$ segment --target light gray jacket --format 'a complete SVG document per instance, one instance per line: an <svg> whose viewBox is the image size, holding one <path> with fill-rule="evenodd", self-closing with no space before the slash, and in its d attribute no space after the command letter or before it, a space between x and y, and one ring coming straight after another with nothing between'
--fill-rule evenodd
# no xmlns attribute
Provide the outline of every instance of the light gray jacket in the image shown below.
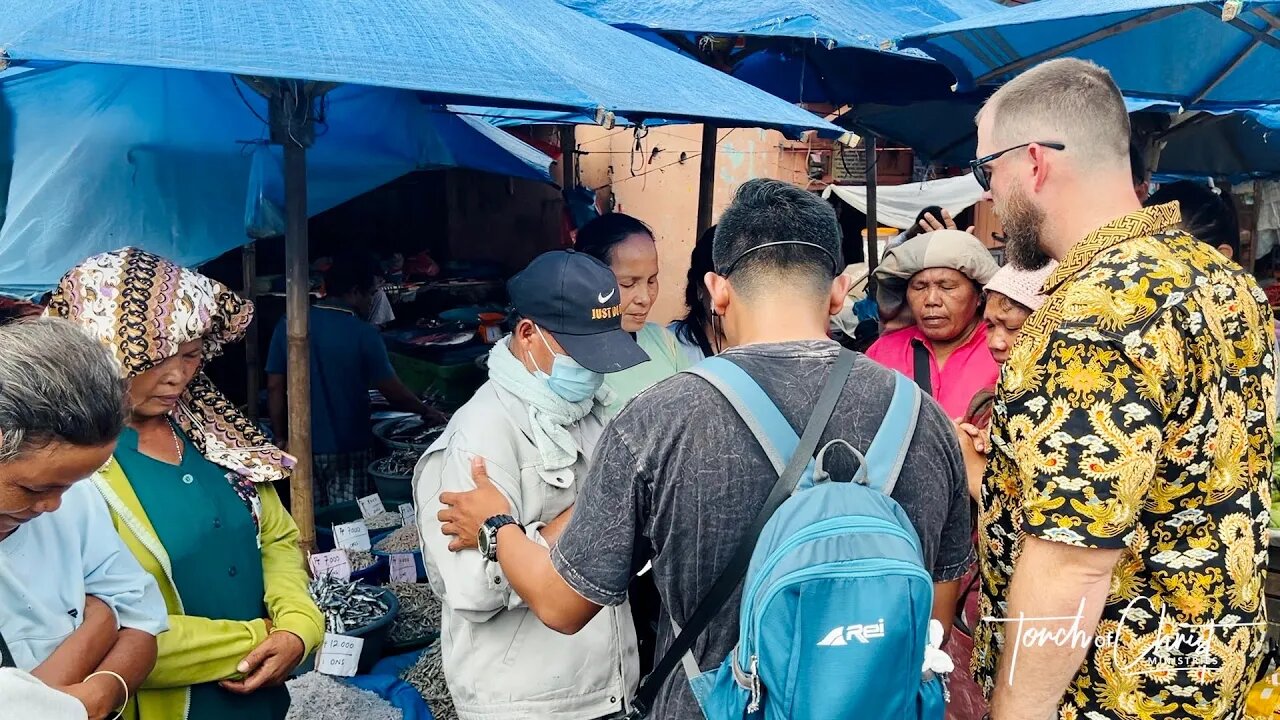
<svg viewBox="0 0 1280 720"><path fill-rule="evenodd" d="M578 635L566 636L544 626L511 588L497 563L488 563L476 549L451 553L437 517L440 493L474 490L470 467L472 456L483 456L491 481L508 497L517 520L526 526L530 538L545 545L539 530L573 504L585 478L589 459L604 426L591 414L569 429L581 449L576 464L545 481L540 474L541 460L531 435L527 404L490 381L457 413L443 434L416 465L414 495L430 585L443 600L442 647L445 672L460 720L508 720L512 718L597 718L620 710L635 690L638 679L637 643L629 604L603 609Z"/></svg>

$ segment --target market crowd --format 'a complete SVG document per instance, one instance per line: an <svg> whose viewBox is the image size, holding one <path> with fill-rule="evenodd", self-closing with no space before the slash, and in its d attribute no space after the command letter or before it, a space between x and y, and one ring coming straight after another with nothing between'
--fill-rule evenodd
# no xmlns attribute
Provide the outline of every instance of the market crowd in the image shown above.
<svg viewBox="0 0 1280 720"><path fill-rule="evenodd" d="M649 320L659 289L658 243L640 219L607 213L580 229L574 249L543 254L508 282L512 330L488 355L488 379L416 465L413 493L429 583L443 602L442 653L448 687L460 719L621 717L638 709L652 717L942 717L962 720L1240 718L1266 656L1264 595L1276 407L1275 322L1264 292L1233 260L1240 234L1226 201L1211 191L1176 183L1148 198L1141 163L1134 170L1126 105L1107 71L1078 60L1054 60L1026 72L994 93L977 118L978 157L971 166L1003 226L1007 264L1000 268L985 245L936 209L889 248L872 279L878 339L860 354L832 339L832 316L844 311L851 287L834 210L817 196L783 182L750 180L693 250L684 319L666 327ZM283 682L321 642L325 622L309 595L297 529L273 488L294 466L203 374L204 364L246 333L254 307L212 279L137 249L90 257L65 275L43 317L0 327L0 717L281 720L290 704ZM372 325L374 270L343 266L310 320L334 372L357 380L346 395L313 389L312 403L333 409L317 421L317 497L324 502L359 496L368 453L343 428L367 418L367 390L377 388L405 410L431 414L396 378ZM859 499L858 519L803 515L815 496ZM269 362L273 415L283 425L283 333ZM799 592L750 552L770 543ZM880 528L877 541L831 531L858 522ZM838 575L831 567L871 559L881 572ZM778 580L777 600L756 590ZM776 534L799 526L789 546Z"/></svg>

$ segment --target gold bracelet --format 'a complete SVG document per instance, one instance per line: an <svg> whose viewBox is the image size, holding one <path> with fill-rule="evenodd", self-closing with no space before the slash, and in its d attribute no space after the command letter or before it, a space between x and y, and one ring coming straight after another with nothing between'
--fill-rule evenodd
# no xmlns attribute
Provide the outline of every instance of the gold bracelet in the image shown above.
<svg viewBox="0 0 1280 720"><path fill-rule="evenodd" d="M129 686L122 676L112 671L100 670L86 676L82 682L87 682L91 679L97 676L109 676L113 677L119 681L124 689L125 697L124 701L115 712L111 720L119 720L127 706L130 698Z"/></svg>

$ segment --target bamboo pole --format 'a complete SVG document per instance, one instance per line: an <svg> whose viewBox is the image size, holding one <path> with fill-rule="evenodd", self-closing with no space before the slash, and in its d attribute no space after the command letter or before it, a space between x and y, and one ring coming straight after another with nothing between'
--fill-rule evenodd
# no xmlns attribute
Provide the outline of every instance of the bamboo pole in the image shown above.
<svg viewBox="0 0 1280 720"><path fill-rule="evenodd" d="M577 171L576 142L576 127L570 123L559 127L559 131L561 150L562 191L566 193L574 189L576 185Z"/></svg>
<svg viewBox="0 0 1280 720"><path fill-rule="evenodd" d="M286 236L286 299L288 350L288 385L289 451L297 460L290 482L291 513L299 529L299 545L306 551L315 546L315 536L312 485L312 462L309 324L309 295L310 281L307 228L306 149L294 141L283 144L284 156L287 227Z"/></svg>

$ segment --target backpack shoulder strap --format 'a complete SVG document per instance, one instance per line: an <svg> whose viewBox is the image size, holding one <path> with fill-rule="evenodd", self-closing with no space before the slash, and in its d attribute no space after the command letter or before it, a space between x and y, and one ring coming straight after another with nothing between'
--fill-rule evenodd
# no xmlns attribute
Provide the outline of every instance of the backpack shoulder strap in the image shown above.
<svg viewBox="0 0 1280 720"><path fill-rule="evenodd" d="M933 395L930 356L928 350L921 340L911 340L911 346L913 357L913 373L915 382L925 394Z"/></svg>
<svg viewBox="0 0 1280 720"><path fill-rule="evenodd" d="M895 372L895 384L892 398L881 424L866 453L866 464L868 471L869 486L891 496L915 433L921 404L921 389L903 374Z"/></svg>
<svg viewBox="0 0 1280 720"><path fill-rule="evenodd" d="M778 473L782 473L801 439L774 403L754 379L737 365L724 357L711 357L686 371L707 381L725 397L755 436Z"/></svg>

